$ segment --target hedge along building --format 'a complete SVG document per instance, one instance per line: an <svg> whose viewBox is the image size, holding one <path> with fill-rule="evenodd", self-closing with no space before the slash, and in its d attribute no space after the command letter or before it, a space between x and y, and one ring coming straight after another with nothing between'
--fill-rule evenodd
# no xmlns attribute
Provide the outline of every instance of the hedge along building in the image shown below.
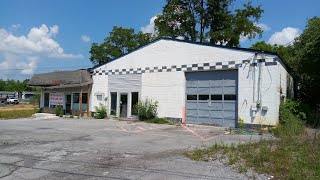
<svg viewBox="0 0 320 180"><path fill-rule="evenodd" d="M133 107L139 99L144 99L148 98L158 102L158 116L177 120L188 123L203 124L213 124L225 126L237 126L238 118L243 119L245 124L257 124L274 125L278 122L280 102L287 97L293 96L293 81L286 67L277 54L241 48L235 48L213 45L214 46L163 38L155 41L132 52L107 63L94 68L92 74L93 82L90 111L94 111L94 107L102 103L106 105L109 114L120 117L128 117L134 114Z"/></svg>
<svg viewBox="0 0 320 180"><path fill-rule="evenodd" d="M88 70L77 70L73 71L63 71L55 72L40 74L34 74L28 83L29 86L40 87L41 89L40 107L42 112L46 112L55 113L55 107L58 105L62 106L66 114L80 114L78 113L89 115L91 114L89 110L90 102L91 89L92 81L90 73Z"/></svg>

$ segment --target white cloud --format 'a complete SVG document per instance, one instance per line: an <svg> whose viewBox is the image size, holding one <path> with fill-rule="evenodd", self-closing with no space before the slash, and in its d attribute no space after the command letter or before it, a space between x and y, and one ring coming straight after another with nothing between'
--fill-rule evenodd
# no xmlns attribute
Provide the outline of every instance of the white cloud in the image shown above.
<svg viewBox="0 0 320 180"><path fill-rule="evenodd" d="M297 28L289 27L285 27L287 28L282 29L282 31L278 32L276 32L269 38L268 43L273 45L276 44L281 45L285 45L292 44L295 38L300 36L301 32L301 30Z"/></svg>
<svg viewBox="0 0 320 180"><path fill-rule="evenodd" d="M272 29L270 27L263 23L254 23L255 26L259 27L265 32L269 31ZM240 42L243 43L247 41L248 39L249 41L249 36L247 35L248 36L240 35Z"/></svg>
<svg viewBox="0 0 320 180"><path fill-rule="evenodd" d="M84 57L80 54L65 53L63 48L60 45L54 38L59 32L59 27L56 25L49 27L43 23L40 27L32 27L27 35L17 36L3 28L0 28L0 59L0 70L9 69L23 69L19 72L22 74L33 74L35 69L37 69L39 60L41 59L50 58L66 59L73 58L80 58Z"/></svg>
<svg viewBox="0 0 320 180"><path fill-rule="evenodd" d="M141 31L144 33L149 33L154 34L155 32L155 25L154 20L157 19L157 16L153 16L150 20L149 24L144 27L141 27Z"/></svg>
<svg viewBox="0 0 320 180"><path fill-rule="evenodd" d="M87 43L92 39L90 37L86 35L82 35L81 38L83 42Z"/></svg>
<svg viewBox="0 0 320 180"><path fill-rule="evenodd" d="M18 30L21 26L21 24L12 24L9 28L9 30L14 31Z"/></svg>
<svg viewBox="0 0 320 180"><path fill-rule="evenodd" d="M269 26L263 23L255 23L255 26L260 27L263 31L267 32L265 31L270 31L271 29Z"/></svg>

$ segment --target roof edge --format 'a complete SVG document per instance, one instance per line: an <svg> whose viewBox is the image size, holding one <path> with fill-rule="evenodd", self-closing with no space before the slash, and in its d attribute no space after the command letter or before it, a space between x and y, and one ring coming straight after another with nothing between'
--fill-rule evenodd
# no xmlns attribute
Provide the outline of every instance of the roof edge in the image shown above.
<svg viewBox="0 0 320 180"><path fill-rule="evenodd" d="M165 40L178 42L191 44L203 46L213 47L226 49L233 50L237 50L249 52L256 53L262 53L270 55L274 55L280 57L277 53L269 51L264 51L247 48L237 47L232 47L220 45L214 45L207 43L194 42L186 40L175 39L166 37L159 37L152 41L147 44L143 45L138 47L132 51L122 55L112 60L99 65L93 66L92 69L95 69L112 62L121 58L134 52L144 48L148 46L161 40Z"/></svg>

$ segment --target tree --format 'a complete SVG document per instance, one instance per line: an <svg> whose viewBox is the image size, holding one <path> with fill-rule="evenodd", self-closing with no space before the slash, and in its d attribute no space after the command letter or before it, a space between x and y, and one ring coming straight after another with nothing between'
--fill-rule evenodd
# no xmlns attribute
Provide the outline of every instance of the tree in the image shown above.
<svg viewBox="0 0 320 180"><path fill-rule="evenodd" d="M250 49L254 49L256 50L273 52L277 53L282 59L284 62L290 66L290 68L294 69L295 72L297 69L297 63L293 60L292 56L293 46L287 46L279 45L275 44L275 45L268 44L264 41L260 41L262 42L257 42L250 47Z"/></svg>
<svg viewBox="0 0 320 180"><path fill-rule="evenodd" d="M101 44L95 43L92 44L90 51L91 55L90 59L93 64L95 65L99 65L112 60L120 56L130 52L139 47L144 45L148 43L154 39L154 37L152 34L139 32L140 33L135 33L134 29L130 28L125 28L114 26L111 32L110 33L109 37L105 38L103 42Z"/></svg>
<svg viewBox="0 0 320 180"><path fill-rule="evenodd" d="M320 66L320 17L314 17L308 20L306 28L300 36L294 41L293 48L293 61L298 64L297 68L297 72L300 76L301 89L300 90L301 94L301 98L303 99L312 105L317 107L319 112L320 98L319 94L320 90L320 76L319 72Z"/></svg>
<svg viewBox="0 0 320 180"><path fill-rule="evenodd" d="M261 35L262 31L260 27L256 26L256 23L260 18L263 11L260 6L254 7L251 2L244 4L242 9L231 10L231 6L234 0L167 0L167 2L163 9L162 14L158 16L155 22L155 27L160 36L164 36L174 38L180 37L194 42L198 41L202 42L208 42L211 44L225 44L229 46L239 46L239 42L240 36L246 36L250 39L254 38L257 35Z"/></svg>

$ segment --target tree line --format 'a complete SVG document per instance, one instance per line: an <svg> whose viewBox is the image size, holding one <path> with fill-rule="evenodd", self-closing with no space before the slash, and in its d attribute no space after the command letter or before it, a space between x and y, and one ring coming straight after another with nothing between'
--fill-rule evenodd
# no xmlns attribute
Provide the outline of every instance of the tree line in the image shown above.
<svg viewBox="0 0 320 180"><path fill-rule="evenodd" d="M18 80L4 80L0 79L0 91L8 91L12 92L19 91L31 91L35 90L30 87L29 88L27 84L29 81L29 79L27 79L22 81Z"/></svg>

